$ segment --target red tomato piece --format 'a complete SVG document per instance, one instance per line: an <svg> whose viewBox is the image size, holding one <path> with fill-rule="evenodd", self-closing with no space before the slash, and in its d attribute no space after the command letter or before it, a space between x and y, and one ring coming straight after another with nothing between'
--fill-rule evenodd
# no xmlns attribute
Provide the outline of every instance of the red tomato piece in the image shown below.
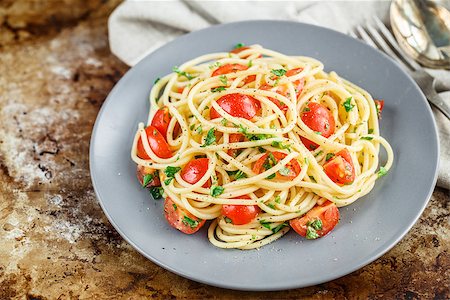
<svg viewBox="0 0 450 300"><path fill-rule="evenodd" d="M379 119L381 119L381 116L384 105L384 100L374 100L377 112L378 118Z"/></svg>
<svg viewBox="0 0 450 300"><path fill-rule="evenodd" d="M156 112L152 120L151 125L154 126L165 138L167 135L167 131L171 118L168 107L163 107Z"/></svg>
<svg viewBox="0 0 450 300"><path fill-rule="evenodd" d="M340 216L339 211L337 207L334 203L330 201L326 201L323 205L317 205L306 214L302 217L293 219L290 222L290 226L300 235L309 239L319 238L326 235L328 233L336 226L339 221ZM320 222L312 223L317 220L320 220ZM317 225L321 222L320 226Z"/></svg>
<svg viewBox="0 0 450 300"><path fill-rule="evenodd" d="M244 135L240 134L230 134L229 137L229 143L233 143L240 142L244 141ZM235 157L238 155L239 149L229 149L227 152L227 154L233 157Z"/></svg>
<svg viewBox="0 0 450 300"><path fill-rule="evenodd" d="M246 95L237 93L229 94L223 96L217 100L217 104L229 114L235 117L239 117L247 119L251 119L259 112L260 108L260 102L251 96ZM214 119L222 116L213 108L211 108L210 113L210 118Z"/></svg>
<svg viewBox="0 0 450 300"><path fill-rule="evenodd" d="M224 204L222 207L222 215L223 215L231 220L232 224L236 225L240 225L247 224L257 217L261 209L256 205L240 205ZM236 199L252 199L248 195L245 195L236 197Z"/></svg>
<svg viewBox="0 0 450 300"><path fill-rule="evenodd" d="M170 148L163 135L153 126L149 126L145 129L148 141L151 149L158 157L163 158L170 158L172 155ZM150 158L147 154L144 148L143 143L141 138L139 138L137 146L137 155L139 158L148 160Z"/></svg>
<svg viewBox="0 0 450 300"><path fill-rule="evenodd" d="M251 48L247 46L243 46L243 47L236 48L230 51L230 53L238 54L239 53L245 50L246 50ZM246 55L248 56L244 56L241 58L246 58L250 56L251 55ZM259 55L258 58L262 57L262 55Z"/></svg>
<svg viewBox="0 0 450 300"><path fill-rule="evenodd" d="M293 82L296 92L297 98L301 93L303 89L304 85L304 78L301 78ZM303 68L297 68L295 69L287 70L286 75L288 77L296 75L302 71L303 71Z"/></svg>
<svg viewBox="0 0 450 300"><path fill-rule="evenodd" d="M287 154L281 152L275 151L277 152L270 152L263 155L254 165L252 170L257 174L259 174L269 169L281 160L285 158ZM296 159L292 159L285 167L288 171L285 170L282 175L280 172L277 172L274 178L285 180L291 180L297 177L301 171L301 167ZM288 172L287 174L284 172Z"/></svg>
<svg viewBox="0 0 450 300"><path fill-rule="evenodd" d="M301 117L302 121L311 129L322 136L327 138L333 134L335 130L335 122L334 118L332 114L324 105L317 103L313 102L309 102L307 108L302 112ZM318 146L317 144L301 136L301 140L306 147L310 150L315 150Z"/></svg>
<svg viewBox="0 0 450 300"><path fill-rule="evenodd" d="M171 198L167 197L164 204L164 214L166 219L171 226L177 229L186 234L192 234L196 232L205 224L205 220L203 220L193 215L186 210L176 205Z"/></svg>
<svg viewBox="0 0 450 300"><path fill-rule="evenodd" d="M272 97L268 97L268 99L274 103L279 109L285 113L288 109L288 106L277 99ZM265 84L260 87L261 90L269 90L273 88L272 86ZM276 91L276 92L282 95L284 95L278 91L278 87Z"/></svg>
<svg viewBox="0 0 450 300"><path fill-rule="evenodd" d="M346 149L344 149L336 153L334 157L324 164L323 168L328 177L334 182L341 185L350 184L354 181L355 177L355 172L353 163L349 151Z"/></svg>
<svg viewBox="0 0 450 300"><path fill-rule="evenodd" d="M145 166L139 165L137 167L137 172L136 172L139 183L143 186L144 176L147 175L153 174L152 178L147 184L145 187L152 187L161 186L161 183L158 175L157 177L155 173L156 171L153 169Z"/></svg>
<svg viewBox="0 0 450 300"><path fill-rule="evenodd" d="M212 74L212 76L224 75L226 74L233 73L239 71L243 71L248 69L248 67L244 65L238 64L225 64L216 69Z"/></svg>
<svg viewBox="0 0 450 300"><path fill-rule="evenodd" d="M206 173L208 169L209 158L199 158L190 161L185 165L180 174L183 180L191 184L194 184L198 182ZM209 179L202 187L207 188L211 187L211 180Z"/></svg>

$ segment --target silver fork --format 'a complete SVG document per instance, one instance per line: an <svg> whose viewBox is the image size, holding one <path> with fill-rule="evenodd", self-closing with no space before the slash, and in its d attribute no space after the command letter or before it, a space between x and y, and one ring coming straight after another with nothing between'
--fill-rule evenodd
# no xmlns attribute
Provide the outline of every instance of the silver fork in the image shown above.
<svg viewBox="0 0 450 300"><path fill-rule="evenodd" d="M395 60L416 82L423 92L430 103L434 105L450 120L450 106L440 97L435 88L436 79L427 73L420 65L410 58L401 50L394 37L380 19L375 17L374 20L375 26L374 26L367 22L365 28L359 25L356 28L356 32L354 31L348 32L352 37L362 39L368 44L379 49Z"/></svg>

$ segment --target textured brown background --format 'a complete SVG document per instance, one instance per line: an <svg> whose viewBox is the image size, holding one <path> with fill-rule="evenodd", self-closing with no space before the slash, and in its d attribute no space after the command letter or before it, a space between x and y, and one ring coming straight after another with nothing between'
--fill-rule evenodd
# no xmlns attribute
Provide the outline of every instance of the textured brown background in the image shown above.
<svg viewBox="0 0 450 300"><path fill-rule="evenodd" d="M0 299L23 298L45 299L112 298L136 299L144 297L171 298L247 298L251 299L276 298L399 298L406 299L427 298L450 299L450 196L447 190L436 189L430 202L421 219L400 243L380 259L352 274L328 283L308 288L281 292L261 293L246 293L215 288L182 278L157 266L136 252L119 236L108 222L98 204L92 189L88 168L88 156L90 133L98 111L109 91L128 68L109 52L107 37L107 17L119 1L83 1L79 0L49 1L12 1L0 1Z"/></svg>

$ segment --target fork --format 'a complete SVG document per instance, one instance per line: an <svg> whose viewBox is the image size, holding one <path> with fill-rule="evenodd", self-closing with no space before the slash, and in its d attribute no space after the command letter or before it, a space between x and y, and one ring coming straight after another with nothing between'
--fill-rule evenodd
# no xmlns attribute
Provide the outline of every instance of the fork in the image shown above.
<svg viewBox="0 0 450 300"><path fill-rule="evenodd" d="M421 89L430 103L434 105L450 120L450 107L440 96L435 90L436 79L430 75L417 63L406 55L400 48L395 39L388 29L379 18L374 17L375 26L367 22L365 28L360 25L356 26L356 31L350 31L349 35L355 38L364 40L368 44L382 51L396 61L402 69L406 71L415 81Z"/></svg>

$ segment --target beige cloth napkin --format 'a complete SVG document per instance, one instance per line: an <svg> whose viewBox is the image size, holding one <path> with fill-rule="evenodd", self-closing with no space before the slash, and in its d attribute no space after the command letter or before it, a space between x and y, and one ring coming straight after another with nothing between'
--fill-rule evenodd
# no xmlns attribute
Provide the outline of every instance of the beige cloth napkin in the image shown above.
<svg viewBox="0 0 450 300"><path fill-rule="evenodd" d="M350 1L327 2L293 1L199 1L177 0L169 1L134 0L124 2L112 13L109 19L109 39L111 51L120 59L130 66L135 64L148 54L175 38L188 32L204 28L214 24L255 19L290 20L304 22L330 28L345 33L375 15L384 21L388 20L389 1L366 1L362 2ZM433 109L439 129L441 151L439 173L437 185L450 190L450 122L437 110ZM445 81L450 83L450 71L429 70L431 74ZM440 93L446 101L450 102L450 92Z"/></svg>

